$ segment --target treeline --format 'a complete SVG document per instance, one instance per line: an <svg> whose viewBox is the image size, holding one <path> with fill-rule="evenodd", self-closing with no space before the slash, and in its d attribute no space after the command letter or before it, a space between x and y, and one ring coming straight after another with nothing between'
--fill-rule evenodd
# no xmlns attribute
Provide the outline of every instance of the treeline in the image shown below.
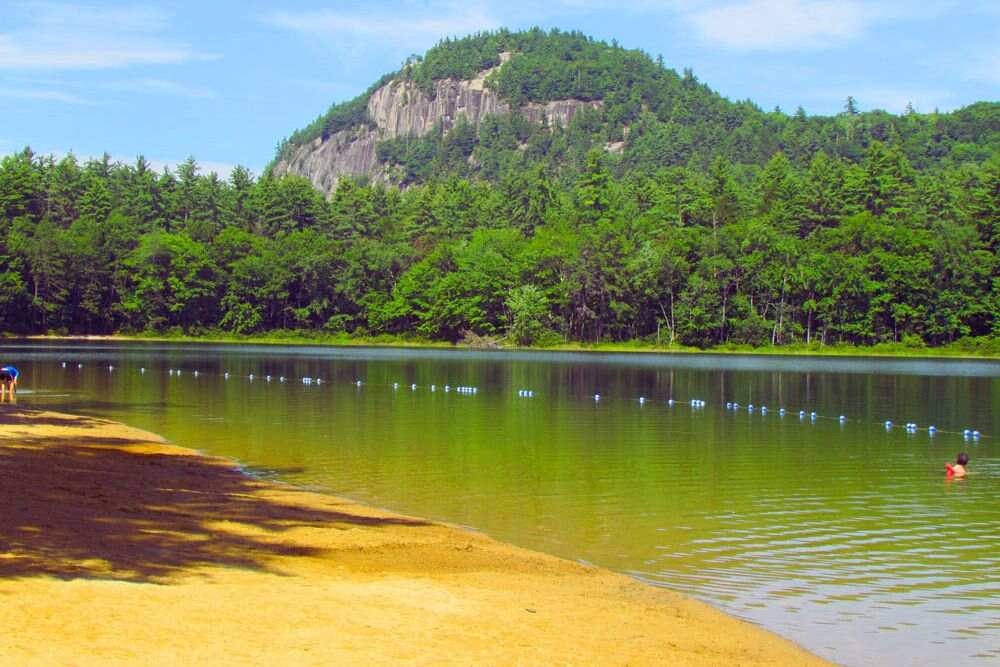
<svg viewBox="0 0 1000 667"><path fill-rule="evenodd" d="M873 141L857 162L819 152L804 166L778 152L761 168L745 167L718 156L705 170L685 166L621 170L615 156L591 149L576 174L552 177L542 165L500 171L495 183L445 174L403 192L342 180L328 201L301 177L260 177L238 167L225 182L190 160L173 172L154 172L141 157L133 164L41 157L27 150L0 161L0 328L10 332L104 333L225 330L240 333L298 330L367 334L407 334L452 341L471 335L505 338L513 342L654 340L700 346L805 342L869 344L888 341L934 344L1000 333L1000 157L929 171L914 170L903 147Z"/></svg>

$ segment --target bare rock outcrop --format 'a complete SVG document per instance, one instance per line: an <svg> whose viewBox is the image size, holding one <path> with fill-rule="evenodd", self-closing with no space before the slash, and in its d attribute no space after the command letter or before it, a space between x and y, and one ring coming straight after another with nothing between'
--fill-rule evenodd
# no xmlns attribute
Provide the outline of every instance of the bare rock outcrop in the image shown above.
<svg viewBox="0 0 1000 667"><path fill-rule="evenodd" d="M435 81L432 94L428 95L413 82L404 78L395 78L373 92L368 101L367 111L371 124L342 130L325 138L320 137L308 143L296 146L273 166L275 175L293 173L309 178L318 189L329 195L343 176L366 177L373 181L394 185L398 183L396 169L377 160L376 146L379 141L400 137L419 137L430 131L439 123L447 131L462 117L477 127L489 115L505 114L511 112L511 106L484 83L491 70L485 70L472 80L446 79ZM567 99L540 103L530 103L521 107L520 112L531 122L565 126L582 107L601 108L602 102Z"/></svg>

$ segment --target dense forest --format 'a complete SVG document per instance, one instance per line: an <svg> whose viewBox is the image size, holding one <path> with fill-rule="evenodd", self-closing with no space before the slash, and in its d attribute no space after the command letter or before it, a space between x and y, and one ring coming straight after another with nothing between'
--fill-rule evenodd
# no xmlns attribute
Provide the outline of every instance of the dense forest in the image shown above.
<svg viewBox="0 0 1000 667"><path fill-rule="evenodd" d="M750 103L731 104L686 74L679 76L646 56L569 33L499 32L443 43L403 69L421 85L443 76L463 77L497 63L501 51L519 51L489 81L511 99L602 98L603 109L578 115L566 128L535 126L514 113L379 147L380 156L405 167L409 186L399 189L343 179L327 200L305 178L235 169L227 180L201 173L193 158L172 172L155 172L141 156L134 164L38 156L28 149L0 160L0 329L11 333L226 332L248 334L290 330L361 335L406 335L435 340L492 339L518 344L639 340L699 346L817 343L940 345L964 338L1000 336L1000 103L980 103L949 114L858 112L851 99L834 118L760 111ZM367 121L356 99L302 132L317 132ZM555 53L569 65L549 69Z"/></svg>
<svg viewBox="0 0 1000 667"><path fill-rule="evenodd" d="M343 180L328 201L300 176L254 178L238 167L226 183L189 161L173 173L152 171L142 157L133 164L38 157L27 150L0 161L0 313L5 331L92 333L220 329L242 333L294 329L363 333L412 333L432 339L458 340L469 332L527 343L562 338L587 341L647 338L700 346L735 343L922 341L931 344L998 333L1000 304L1000 159L926 174L913 171L899 147L874 142L858 164L818 153L806 169L798 169L780 152L752 175L719 158L705 171L674 167L615 178L605 153L594 149L571 188L556 187L541 168L507 173L498 185L448 176L402 192Z"/></svg>

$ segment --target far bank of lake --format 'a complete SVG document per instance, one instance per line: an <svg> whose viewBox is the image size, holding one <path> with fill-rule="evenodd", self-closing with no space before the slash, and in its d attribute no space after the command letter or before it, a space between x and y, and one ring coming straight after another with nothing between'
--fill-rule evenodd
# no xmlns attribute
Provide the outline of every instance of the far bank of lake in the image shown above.
<svg viewBox="0 0 1000 667"><path fill-rule="evenodd" d="M517 346L498 343L486 345L455 343L402 336L356 336L301 332L243 335L214 332L198 335L153 333L94 335L5 335L1 340L78 341L143 341L147 342L258 345L316 345L338 347L377 347L427 349L563 352L634 353L675 355L683 354L792 356L799 357L880 357L926 359L1000 359L1000 338L965 339L946 345L934 347L905 345L901 343L881 343L869 346L842 344L797 343L762 347L728 345L709 348L657 344L644 341L604 342L598 343L564 342L549 345Z"/></svg>

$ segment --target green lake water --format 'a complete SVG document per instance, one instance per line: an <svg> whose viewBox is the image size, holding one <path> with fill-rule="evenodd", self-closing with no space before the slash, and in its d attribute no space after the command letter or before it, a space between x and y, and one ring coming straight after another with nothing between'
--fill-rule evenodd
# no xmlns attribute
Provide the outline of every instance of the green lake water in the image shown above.
<svg viewBox="0 0 1000 667"><path fill-rule="evenodd" d="M234 458L251 472L415 515L469 526L505 541L624 572L655 585L683 591L794 640L820 655L847 665L1000 664L1000 388L1000 362L983 361L472 352L392 349L139 344L6 344L1 356L22 370L21 404L110 417L161 434L178 444ZM947 483L942 466L962 450L971 454L969 479ZM979 439L963 437L964 428L982 431Z"/></svg>

